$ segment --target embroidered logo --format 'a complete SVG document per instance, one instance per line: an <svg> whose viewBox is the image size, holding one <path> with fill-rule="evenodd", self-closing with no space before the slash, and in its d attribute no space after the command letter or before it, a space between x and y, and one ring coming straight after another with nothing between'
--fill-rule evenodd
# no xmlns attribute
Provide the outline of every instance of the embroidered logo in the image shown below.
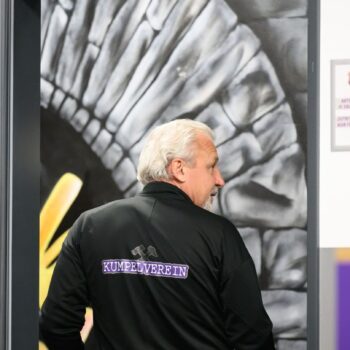
<svg viewBox="0 0 350 350"><path fill-rule="evenodd" d="M102 261L102 272L105 274L117 274L121 273L130 274L137 274L149 276L160 277L166 277L182 279L186 279L188 276L189 267L188 265L148 261L135 260L121 259L109 259Z"/></svg>
<svg viewBox="0 0 350 350"><path fill-rule="evenodd" d="M149 257L158 257L156 250L153 246L148 246L147 250L143 244L134 248L131 252L135 257L139 256L138 260L120 259L107 259L102 261L102 270L103 274L118 274L122 273L129 274L137 274L158 277L165 277L182 279L186 279L188 276L189 266L182 264L166 263L154 261L149 261Z"/></svg>
<svg viewBox="0 0 350 350"><path fill-rule="evenodd" d="M141 245L136 247L132 250L131 251L132 255L137 256L137 255L141 256L137 259L139 260L146 261L152 256L153 257L158 257L158 255L155 248L152 246L151 245L147 247L147 251L144 245Z"/></svg>

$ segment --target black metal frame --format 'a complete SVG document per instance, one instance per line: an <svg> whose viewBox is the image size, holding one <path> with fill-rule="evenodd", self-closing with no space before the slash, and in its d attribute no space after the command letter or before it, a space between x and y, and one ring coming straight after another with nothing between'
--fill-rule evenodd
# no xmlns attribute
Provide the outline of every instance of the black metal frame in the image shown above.
<svg viewBox="0 0 350 350"><path fill-rule="evenodd" d="M11 28L12 10L10 1L1 1L0 4L0 349L8 348L9 336L9 295L8 284L9 276L9 248L8 233L10 230L10 191L11 187L10 182L11 177L10 152L10 148L11 110L11 63L11 41L12 35Z"/></svg>
<svg viewBox="0 0 350 350"><path fill-rule="evenodd" d="M308 292L307 294L307 336L308 342L307 348L310 350L315 350L319 349L319 214L319 115L319 77L320 17L320 0L309 0L308 5L309 24L308 29L308 109L307 132L307 179L308 197L307 204L308 212L308 222L307 227L308 239L307 252L308 250L307 269Z"/></svg>
<svg viewBox="0 0 350 350"><path fill-rule="evenodd" d="M39 199L39 185L40 163L39 158L40 86L40 4L39 0L1 0L1 91L1 120L1 161L0 173L1 189L0 198L1 220L0 247L1 251L0 300L1 311L0 338L0 348L8 350L36 349L38 345L38 291Z"/></svg>

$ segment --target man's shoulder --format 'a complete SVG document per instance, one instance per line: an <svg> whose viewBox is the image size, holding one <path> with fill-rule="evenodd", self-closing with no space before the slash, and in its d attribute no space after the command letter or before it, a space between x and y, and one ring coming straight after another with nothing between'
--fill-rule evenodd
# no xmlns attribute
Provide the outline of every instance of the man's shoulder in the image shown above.
<svg viewBox="0 0 350 350"><path fill-rule="evenodd" d="M136 207L138 201L137 201L136 197L134 197L130 198L118 199L104 204L94 208L88 210L83 213L82 216L86 219L96 219L105 217L120 211L129 210L135 207Z"/></svg>
<svg viewBox="0 0 350 350"><path fill-rule="evenodd" d="M233 230L236 231L236 228L232 222L223 216L214 212L209 211L203 208L197 206L193 206L193 211L191 212L187 212L187 215L189 215L193 217L197 222L201 222L203 226L208 228L209 230L213 228L217 228L221 231L232 232Z"/></svg>

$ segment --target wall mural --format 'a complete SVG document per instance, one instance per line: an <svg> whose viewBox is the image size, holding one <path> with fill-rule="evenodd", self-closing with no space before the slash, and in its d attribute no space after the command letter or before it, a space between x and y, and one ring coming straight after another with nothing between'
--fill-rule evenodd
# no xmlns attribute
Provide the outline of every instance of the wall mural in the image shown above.
<svg viewBox="0 0 350 350"><path fill-rule="evenodd" d="M42 0L41 25L41 128L42 132L41 155L42 168L41 179L41 301L45 294L63 235L82 211L115 199L132 196L142 189L136 180L136 165L145 134L156 125L181 117L204 121L214 130L220 158L220 165L226 184L215 202L215 211L231 220L238 228L254 260L261 284L264 303L273 323L278 350L306 349L307 278L306 273L307 238L306 228L307 216L305 165L307 102L307 1L279 2L271 0L75 0ZM88 349L94 349L93 330L90 320L84 330ZM57 222L49 229L43 223L53 219Z"/></svg>

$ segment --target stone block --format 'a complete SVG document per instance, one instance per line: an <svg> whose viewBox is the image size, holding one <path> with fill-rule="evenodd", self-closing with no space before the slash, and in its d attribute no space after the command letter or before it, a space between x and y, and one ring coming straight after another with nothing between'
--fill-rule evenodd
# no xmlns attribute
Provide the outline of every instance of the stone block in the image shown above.
<svg viewBox="0 0 350 350"><path fill-rule="evenodd" d="M68 12L72 10L74 6L74 1L72 0L58 0L59 4L67 11L68 11Z"/></svg>
<svg viewBox="0 0 350 350"><path fill-rule="evenodd" d="M264 51L267 53L280 75L279 76L281 83L288 92L303 92L307 90L307 40L308 20L305 18L286 18L282 19L269 19L252 23L250 25L262 42Z"/></svg>
<svg viewBox="0 0 350 350"><path fill-rule="evenodd" d="M265 156L269 156L286 147L291 145L293 143L297 142L297 137L296 126L295 126L290 107L287 103L283 103L277 108L267 114L255 122L252 126L252 130Z"/></svg>
<svg viewBox="0 0 350 350"><path fill-rule="evenodd" d="M226 181L238 175L236 174L245 170L256 164L259 160L263 158L264 154L262 150L258 141L253 133L249 132L242 132L232 139L221 145L218 148L219 161L218 165L223 177Z"/></svg>
<svg viewBox="0 0 350 350"><path fill-rule="evenodd" d="M261 275L262 259L262 243L259 231L257 229L253 228L245 227L247 228L238 228L238 230L243 239L244 242L254 262L254 263L258 277Z"/></svg>
<svg viewBox="0 0 350 350"><path fill-rule="evenodd" d="M280 105L284 98L284 93L282 89L273 66L266 56L264 52L261 51L249 61L221 94L222 104L225 111L234 124L240 128L245 128L264 115Z"/></svg>
<svg viewBox="0 0 350 350"><path fill-rule="evenodd" d="M271 319L274 325L273 331L276 338L295 339L306 338L307 316L307 294L303 292L299 292L286 290L280 290L276 291L263 291L262 294L263 301L267 312Z"/></svg>
<svg viewBox="0 0 350 350"><path fill-rule="evenodd" d="M225 180L228 180L247 170L252 166L263 162L275 153L297 141L296 129L292 119L290 107L287 103L284 103L256 121L251 127L251 131L241 132L237 134L234 138L226 142L218 147L219 159L219 167Z"/></svg>
<svg viewBox="0 0 350 350"><path fill-rule="evenodd" d="M42 78L41 77L40 84L40 101L41 105L43 108L47 108L50 102L52 94L54 90L54 86L48 81Z"/></svg>
<svg viewBox="0 0 350 350"><path fill-rule="evenodd" d="M75 7L70 19L68 27L59 61L55 80L57 85L61 87L65 91L70 91L74 83L77 71L83 55L92 19L94 9L95 1L85 0L77 0L75 3Z"/></svg>
<svg viewBox="0 0 350 350"><path fill-rule="evenodd" d="M120 59L111 73L105 88L101 96L98 100L95 110L95 115L101 119L105 118L111 111L123 94L137 66L147 50L154 37L154 32L147 21L143 21L139 26L134 34ZM108 121L106 126L111 132L115 132L115 124Z"/></svg>
<svg viewBox="0 0 350 350"><path fill-rule="evenodd" d="M227 182L221 191L220 197L221 205L226 216L234 222L238 226L247 226L277 228L278 227L297 227L304 228L306 224L307 212L305 170L305 163L304 156L298 144L292 144L291 146L279 152L266 162L252 167L247 171Z"/></svg>
<svg viewBox="0 0 350 350"><path fill-rule="evenodd" d="M107 130L103 129L102 129L96 138L91 147L94 152L100 157L102 156L110 144L112 140L112 136Z"/></svg>
<svg viewBox="0 0 350 350"><path fill-rule="evenodd" d="M110 25L97 60L91 72L91 73L88 85L83 97L83 104L88 107L94 108L97 101L104 89L108 79L120 58L124 53L125 49L143 17L150 0L139 1L135 0L130 0L125 2Z"/></svg>
<svg viewBox="0 0 350 350"><path fill-rule="evenodd" d="M54 0L47 0L41 2L41 49L42 51L45 40L47 31L52 13L55 6L55 4Z"/></svg>
<svg viewBox="0 0 350 350"><path fill-rule="evenodd" d="M280 350L307 350L307 343L306 339L304 340L286 340L282 339L277 341L277 349Z"/></svg>
<svg viewBox="0 0 350 350"><path fill-rule="evenodd" d="M59 113L62 119L71 120L78 108L78 104L76 100L70 97L66 97L66 98L61 107Z"/></svg>
<svg viewBox="0 0 350 350"><path fill-rule="evenodd" d="M266 231L263 236L263 261L268 277L268 289L299 289L305 287L307 278L307 235L306 231L298 229L289 229L287 230L281 230L277 231L271 230Z"/></svg>
<svg viewBox="0 0 350 350"><path fill-rule="evenodd" d="M201 112L195 119L196 120L204 123L210 127L213 130L215 138L215 144L219 145L232 138L236 135L237 131L236 127L232 123L229 119L227 115L224 111L220 104L216 102L213 102Z"/></svg>
<svg viewBox="0 0 350 350"><path fill-rule="evenodd" d="M106 168L110 170L114 168L121 159L123 155L123 151L121 147L116 143L113 143L107 150L103 156L102 161Z"/></svg>
<svg viewBox="0 0 350 350"><path fill-rule="evenodd" d="M97 2L92 23L88 37L88 41L95 45L99 47L101 46L106 35L108 29L112 21L116 15L121 6L123 5L124 1L120 0L104 0Z"/></svg>
<svg viewBox="0 0 350 350"><path fill-rule="evenodd" d="M51 102L51 106L52 106L54 110L58 111L60 108L62 103L66 96L64 92L60 89L56 89L53 95Z"/></svg>
<svg viewBox="0 0 350 350"><path fill-rule="evenodd" d="M135 165L135 167L137 167L139 159L139 157L144 145L145 138L142 138L139 142L134 145L129 151L129 154L130 158Z"/></svg>
<svg viewBox="0 0 350 350"><path fill-rule="evenodd" d="M159 31L162 29L164 23L170 12L173 8L177 0L170 0L166 1L160 0L152 0L148 8L146 13L147 17L148 20L154 30Z"/></svg>
<svg viewBox="0 0 350 350"><path fill-rule="evenodd" d="M99 132L101 128L101 122L95 119L92 119L87 126L84 131L82 136L87 144L91 144L94 139Z"/></svg>
<svg viewBox="0 0 350 350"><path fill-rule="evenodd" d="M94 45L88 44L86 48L81 61L77 69L77 73L72 86L70 93L76 98L80 100L84 92L87 85L90 73L100 50Z"/></svg>
<svg viewBox="0 0 350 350"><path fill-rule="evenodd" d="M44 47L42 52L41 61L41 76L50 81L54 80L57 64L58 58L60 54L61 44L65 36L65 32L66 26L68 22L68 17L62 6L56 5L52 14L48 28L45 41Z"/></svg>
<svg viewBox="0 0 350 350"><path fill-rule="evenodd" d="M267 18L292 17L306 17L307 13L307 0L280 1L272 0L243 0L225 0L228 4L237 14L242 21L247 22L258 19Z"/></svg>
<svg viewBox="0 0 350 350"><path fill-rule="evenodd" d="M132 162L129 158L124 158L117 167L112 173L112 176L116 184L122 192L126 191L132 184L136 182L136 170Z"/></svg>
<svg viewBox="0 0 350 350"><path fill-rule="evenodd" d="M75 114L72 120L71 119L71 124L78 133L79 131L79 133L84 129L88 122L90 117L88 111L84 109L79 109Z"/></svg>

